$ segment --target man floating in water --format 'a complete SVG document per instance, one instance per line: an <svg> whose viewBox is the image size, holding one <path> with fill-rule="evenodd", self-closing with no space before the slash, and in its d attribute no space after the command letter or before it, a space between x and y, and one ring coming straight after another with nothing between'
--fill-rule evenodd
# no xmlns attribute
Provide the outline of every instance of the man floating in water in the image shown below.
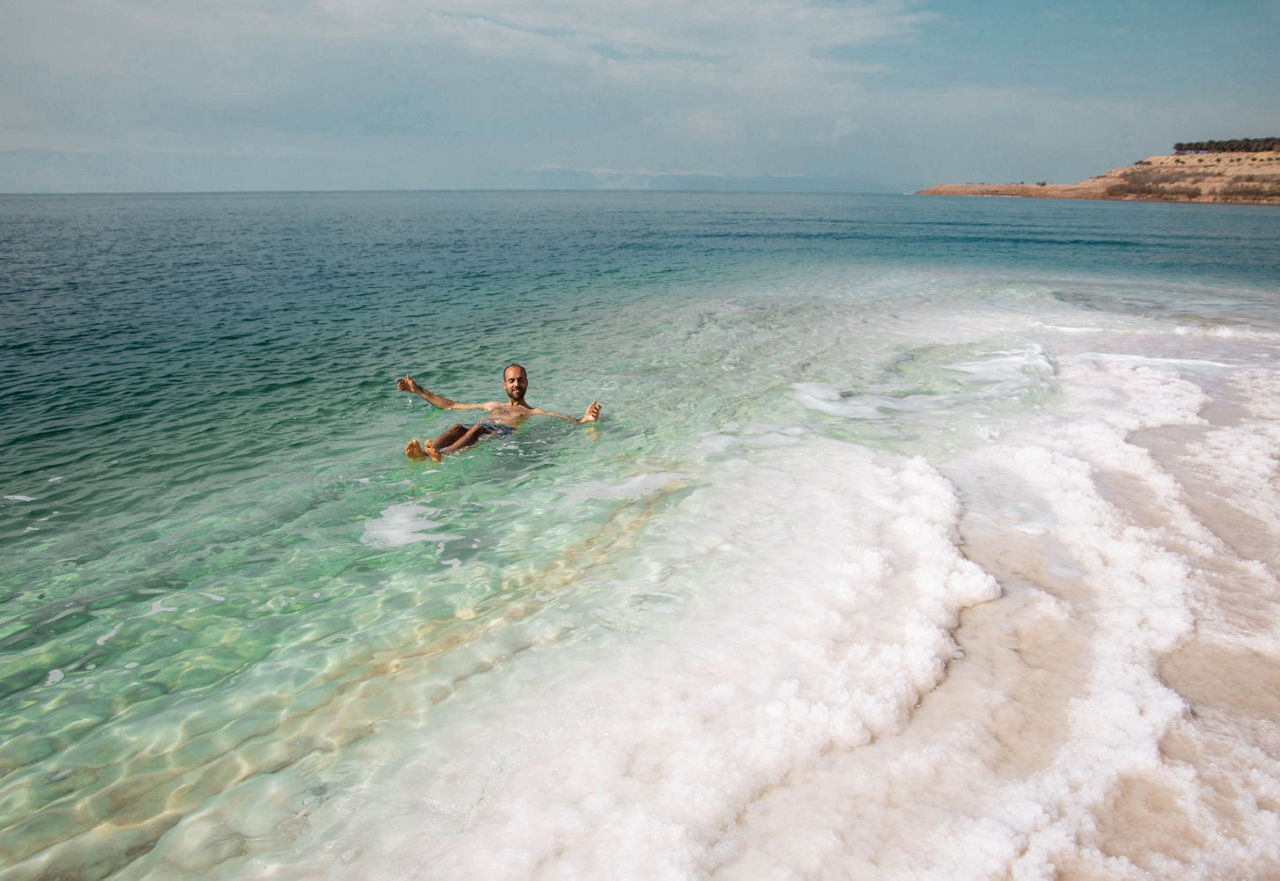
<svg viewBox="0 0 1280 881"><path fill-rule="evenodd" d="M545 415L576 423L597 422L601 407L594 400L581 418L575 418L559 413L530 406L525 400L528 378L525 368L513 363L506 367L503 374L503 383L508 401L467 404L456 402L434 393L419 385L407 374L396 381L397 389L418 395L437 408L450 410L481 409L489 412L487 419L469 426L456 423L432 441L422 442L416 438L406 445L405 452L410 459L421 460L429 458L438 463L445 455L463 450L489 435L507 436L529 417Z"/></svg>

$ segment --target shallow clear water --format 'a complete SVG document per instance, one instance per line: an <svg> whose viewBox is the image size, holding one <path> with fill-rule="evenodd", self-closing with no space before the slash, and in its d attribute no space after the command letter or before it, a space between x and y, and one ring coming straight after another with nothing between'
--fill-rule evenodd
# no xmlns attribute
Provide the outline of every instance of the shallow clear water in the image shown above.
<svg viewBox="0 0 1280 881"><path fill-rule="evenodd" d="M892 197L537 193L0 197L0 542L0 878L1051 877L1266 877L1278 864L1280 678L1275 657L1280 215L1268 208ZM393 387L401 374L462 402L495 399L508 361L528 367L531 403L576 415L597 398L605 409L598 427L541 421L437 465L408 463L402 446L456 420Z"/></svg>

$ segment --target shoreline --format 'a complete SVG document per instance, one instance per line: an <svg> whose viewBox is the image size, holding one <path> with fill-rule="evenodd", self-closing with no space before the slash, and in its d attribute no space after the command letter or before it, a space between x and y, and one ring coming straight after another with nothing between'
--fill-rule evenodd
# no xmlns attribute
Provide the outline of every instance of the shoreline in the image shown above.
<svg viewBox="0 0 1280 881"><path fill-rule="evenodd" d="M1280 204L1280 150L1255 153L1207 153L1154 156L1072 184L1024 183L989 184L985 183L941 184L917 191L913 195L971 196L1128 201L1146 201L1233 204Z"/></svg>

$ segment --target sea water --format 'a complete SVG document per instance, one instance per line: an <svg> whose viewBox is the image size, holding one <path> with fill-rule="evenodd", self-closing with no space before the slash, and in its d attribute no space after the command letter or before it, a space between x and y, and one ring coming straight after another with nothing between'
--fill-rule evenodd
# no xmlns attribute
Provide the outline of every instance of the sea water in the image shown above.
<svg viewBox="0 0 1280 881"><path fill-rule="evenodd" d="M696 879L1268 878L1280 873L1280 475L1280 212L1264 207L847 196L433 192L0 197L0 879ZM514 360L529 369L531 403L575 416L600 401L598 426L542 419L437 464L409 462L402 448L472 414L442 412L394 387L401 374L460 402L501 399L501 370Z"/></svg>

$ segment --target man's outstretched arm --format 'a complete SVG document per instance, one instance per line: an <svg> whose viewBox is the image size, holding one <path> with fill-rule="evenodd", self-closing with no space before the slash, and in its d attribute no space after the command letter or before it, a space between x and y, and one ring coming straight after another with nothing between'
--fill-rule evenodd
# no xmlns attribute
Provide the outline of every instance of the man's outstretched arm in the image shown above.
<svg viewBox="0 0 1280 881"><path fill-rule="evenodd" d="M441 409L489 409L490 405L486 404L475 404L459 403L432 392L415 382L410 375L406 375L396 380L397 389L415 394L427 401L434 406Z"/></svg>
<svg viewBox="0 0 1280 881"><path fill-rule="evenodd" d="M581 418L575 418L553 411L549 411L534 407L531 411L531 415L549 415L569 422L578 423L582 423L597 422L601 408L598 402L593 401Z"/></svg>

